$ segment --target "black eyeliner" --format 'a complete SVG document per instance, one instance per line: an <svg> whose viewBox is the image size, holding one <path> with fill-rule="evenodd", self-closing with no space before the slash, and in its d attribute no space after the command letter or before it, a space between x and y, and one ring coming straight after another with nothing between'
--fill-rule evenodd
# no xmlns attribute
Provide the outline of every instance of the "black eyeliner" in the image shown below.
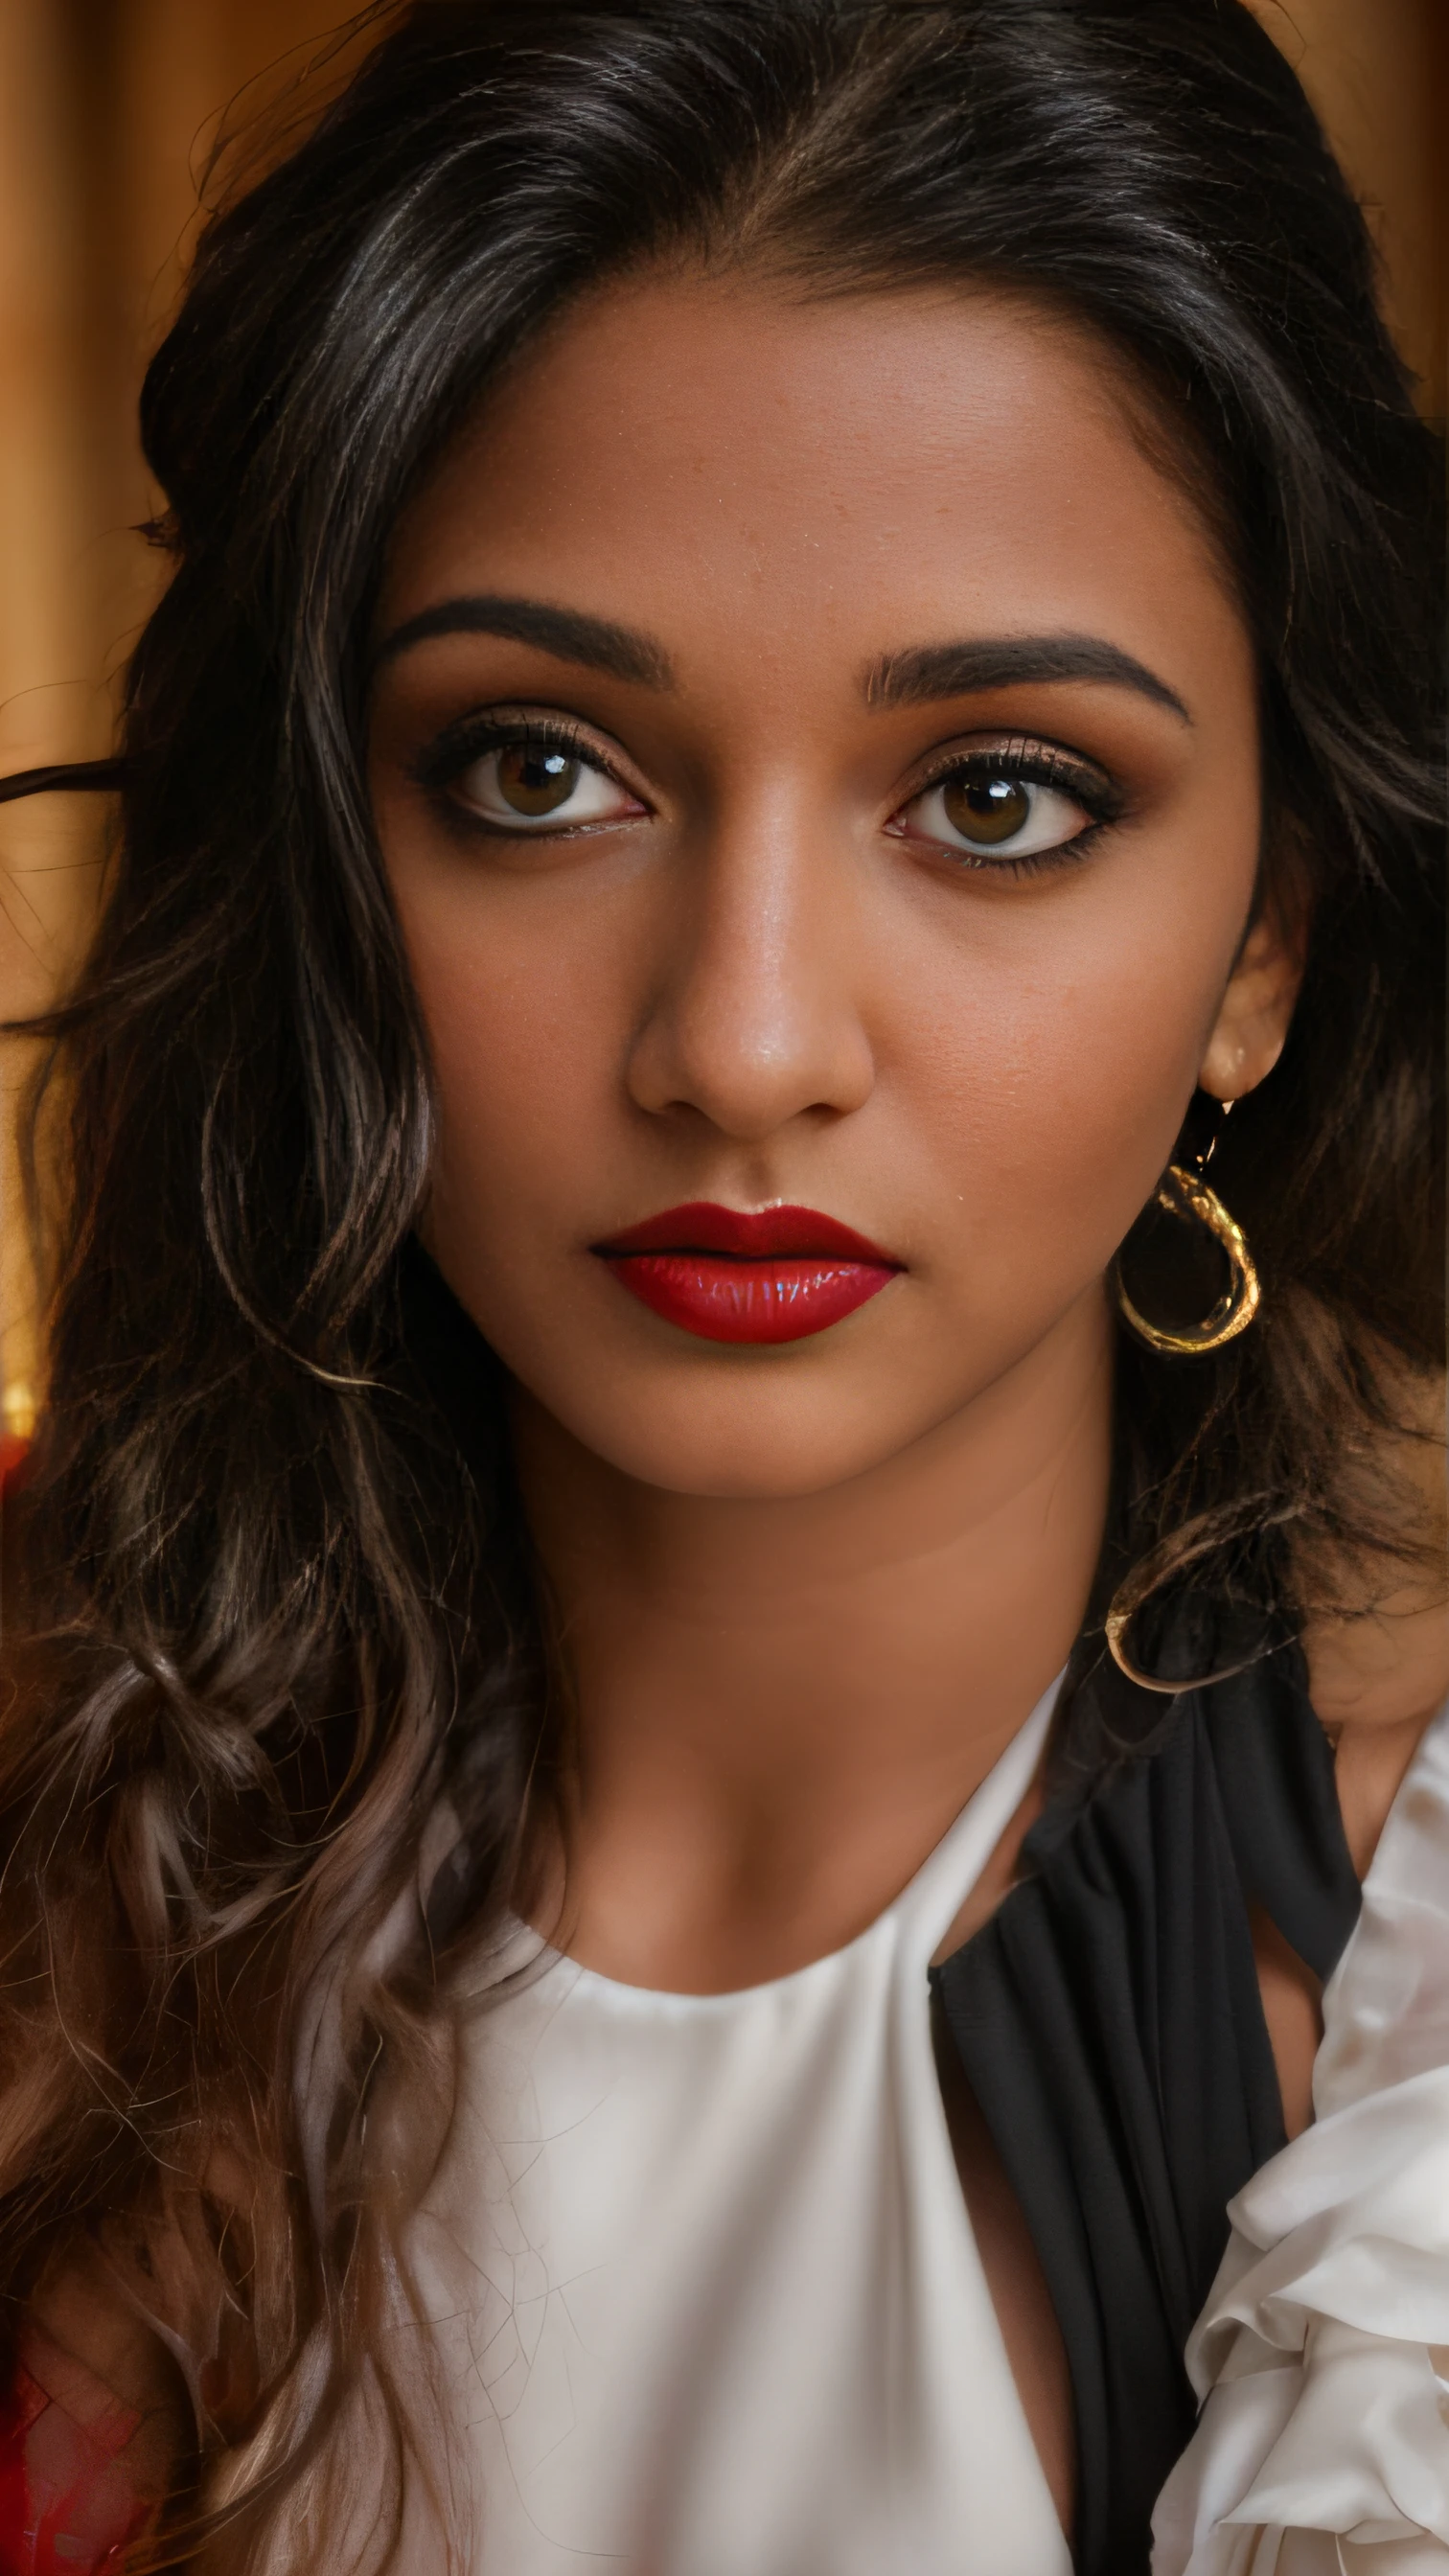
<svg viewBox="0 0 1449 2576"><path fill-rule="evenodd" d="M999 855L955 846L933 835L925 836L956 871L990 878L1020 881L1085 863L1102 835L1129 810L1130 798L1099 765L1037 736L1018 734L943 755L911 792L910 803L953 780L1009 779L1066 793L1088 816L1085 826L1066 841L1015 856L1004 845Z"/></svg>
<svg viewBox="0 0 1449 2576"><path fill-rule="evenodd" d="M1005 777L1070 793L1091 816L1094 825L1106 825L1121 819L1130 801L1122 789L1097 765L1037 737L1017 735L997 745L982 745L944 756L913 791L913 799L954 778Z"/></svg>
<svg viewBox="0 0 1449 2576"><path fill-rule="evenodd" d="M474 713L459 718L442 730L409 765L409 773L418 784L433 791L445 788L471 764L493 751L513 744L563 752L615 776L588 736L563 719Z"/></svg>

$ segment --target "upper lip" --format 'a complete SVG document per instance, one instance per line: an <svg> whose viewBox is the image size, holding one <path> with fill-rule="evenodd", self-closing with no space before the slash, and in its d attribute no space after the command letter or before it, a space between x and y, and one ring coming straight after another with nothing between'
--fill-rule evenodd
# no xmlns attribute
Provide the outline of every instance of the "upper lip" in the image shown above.
<svg viewBox="0 0 1449 2576"><path fill-rule="evenodd" d="M799 1205L774 1205L752 1213L709 1202L693 1202L671 1208L611 1234L592 1247L597 1253L711 1252L743 1259L825 1256L897 1269L903 1266L896 1258L836 1219Z"/></svg>

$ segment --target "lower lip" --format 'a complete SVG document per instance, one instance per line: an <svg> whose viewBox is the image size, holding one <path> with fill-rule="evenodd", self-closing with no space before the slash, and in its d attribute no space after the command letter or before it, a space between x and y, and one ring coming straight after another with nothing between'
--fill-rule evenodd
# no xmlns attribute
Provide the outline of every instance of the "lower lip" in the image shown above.
<svg viewBox="0 0 1449 2576"><path fill-rule="evenodd" d="M727 1344L780 1345L821 1333L863 1306L899 1275L893 1266L822 1256L731 1257L712 1252L680 1251L604 1254L619 1283L663 1319L701 1338Z"/></svg>

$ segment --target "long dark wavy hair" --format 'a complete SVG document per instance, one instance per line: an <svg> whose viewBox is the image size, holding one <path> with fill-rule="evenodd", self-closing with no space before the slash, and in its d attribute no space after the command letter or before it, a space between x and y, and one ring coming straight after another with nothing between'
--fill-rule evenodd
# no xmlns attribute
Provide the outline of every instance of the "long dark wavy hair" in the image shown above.
<svg viewBox="0 0 1449 2576"><path fill-rule="evenodd" d="M440 1307L425 1372L400 1318L432 1139L428 1058L363 790L368 627L399 508L528 337L586 287L661 256L761 265L816 293L983 280L1071 312L1116 351L1230 563L1261 670L1266 810L1261 897L1311 914L1307 975L1283 1062L1227 1128L1213 1177L1250 1238L1264 1284L1261 1320L1215 1358L1189 1363L1121 1346L1111 1580L1145 1595L1178 1570L1295 1619L1347 1560L1395 1568L1417 1541L1371 1464L1405 1388L1443 1363L1437 455L1380 318L1366 230L1292 73L1239 0L427 0L379 17L377 46L299 146L209 222L177 320L148 372L141 416L173 573L130 664L110 898L79 987L52 1016L36 1132L58 1143L66 1210L49 1243L49 1399L8 1526L7 1677L0 1750L5 1980L0 1995L0 2290L13 2332L44 2268L93 2248L178 2361L196 2426L161 2555L220 2569L387 2564L409 2479L432 2481L444 2549L464 2545L421 2431L400 2232L448 2121L450 1983L505 1908L531 1783L549 1772L551 1658L487 1357Z"/></svg>

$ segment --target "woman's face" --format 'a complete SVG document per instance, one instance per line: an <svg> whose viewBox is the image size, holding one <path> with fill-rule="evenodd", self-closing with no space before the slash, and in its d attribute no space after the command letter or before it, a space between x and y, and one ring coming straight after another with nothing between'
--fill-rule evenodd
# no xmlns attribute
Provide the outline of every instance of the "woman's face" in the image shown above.
<svg viewBox="0 0 1449 2576"><path fill-rule="evenodd" d="M634 1478L688 1493L776 1495L812 1491L880 1465L995 1389L1106 1345L1104 1269L1166 1161L1197 1079L1229 1097L1270 1069L1291 1003L1292 969L1265 928L1240 952L1253 901L1261 819L1250 642L1201 524L1150 456L1109 358L1070 325L983 292L877 294L804 304L766 286L678 275L617 287L575 311L527 356L406 515L385 582L370 756L377 824L434 1059L440 1119L427 1237L445 1275L523 1388L580 1442ZM808 1212L732 1230L729 1213Z"/></svg>

